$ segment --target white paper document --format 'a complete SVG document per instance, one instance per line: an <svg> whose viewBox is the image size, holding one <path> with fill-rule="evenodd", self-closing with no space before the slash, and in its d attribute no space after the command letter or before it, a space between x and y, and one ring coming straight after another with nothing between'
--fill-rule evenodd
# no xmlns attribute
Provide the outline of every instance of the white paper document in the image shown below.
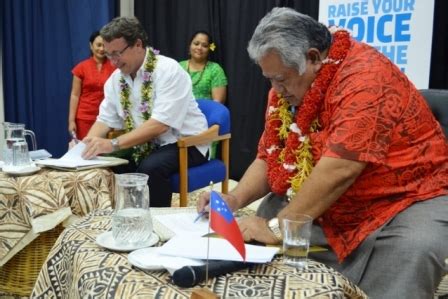
<svg viewBox="0 0 448 299"><path fill-rule="evenodd" d="M158 253L159 247L151 247L149 248L145 248L133 251L128 256L128 261L133 265L142 269L149 270L157 270L166 269L172 274L177 270L185 266L201 266L205 263L201 260L190 259L182 257L175 257L166 255L162 255Z"/></svg>
<svg viewBox="0 0 448 299"><path fill-rule="evenodd" d="M234 247L225 239L211 238L202 237L189 235L190 236L181 236L177 235L164 244L159 250L159 254L197 259L207 259L207 244L209 244L209 259L214 260L244 261L243 259ZM257 263L264 263L272 261L274 256L280 249L276 247L268 247L245 244L246 254L246 262Z"/></svg>
<svg viewBox="0 0 448 299"><path fill-rule="evenodd" d="M72 148L63 156L59 159L47 159L38 161L39 164L53 166L72 168L80 167L84 166L99 165L109 164L110 162L105 160L101 160L97 158L94 158L89 160L83 159L81 155L84 150L86 145L81 141Z"/></svg>
<svg viewBox="0 0 448 299"><path fill-rule="evenodd" d="M195 220L198 214L195 212L187 212L183 213L179 213L163 215L154 215L153 217L169 230L175 235L193 235L202 236L208 233L208 218L204 217L195 222ZM210 233L214 231L210 229Z"/></svg>

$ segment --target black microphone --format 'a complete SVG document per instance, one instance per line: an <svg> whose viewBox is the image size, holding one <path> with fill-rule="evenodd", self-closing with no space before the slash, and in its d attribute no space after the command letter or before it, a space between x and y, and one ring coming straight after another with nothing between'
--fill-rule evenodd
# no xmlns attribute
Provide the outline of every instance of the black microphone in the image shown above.
<svg viewBox="0 0 448 299"><path fill-rule="evenodd" d="M206 265L201 266L185 266L175 271L172 276L172 282L180 287L192 287L205 280L206 276ZM211 260L208 264L208 274L209 278L229 273L249 267L253 265L253 263L241 262L235 261L231 261Z"/></svg>

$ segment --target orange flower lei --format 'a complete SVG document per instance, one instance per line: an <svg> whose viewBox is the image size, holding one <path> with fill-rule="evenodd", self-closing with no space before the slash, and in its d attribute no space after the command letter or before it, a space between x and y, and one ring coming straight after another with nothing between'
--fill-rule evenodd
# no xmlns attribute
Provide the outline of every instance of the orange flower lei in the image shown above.
<svg viewBox="0 0 448 299"><path fill-rule="evenodd" d="M273 192L280 194L287 193L290 197L299 190L303 182L311 173L313 166L312 148L308 134L319 129L318 116L329 85L338 69L340 63L344 60L351 45L349 32L337 28L333 35L333 42L329 50L328 56L324 61L310 89L306 92L295 116L295 122L292 121L294 116L290 109L290 104L279 95L274 95L271 100L266 121L265 142L267 150L268 180Z"/></svg>

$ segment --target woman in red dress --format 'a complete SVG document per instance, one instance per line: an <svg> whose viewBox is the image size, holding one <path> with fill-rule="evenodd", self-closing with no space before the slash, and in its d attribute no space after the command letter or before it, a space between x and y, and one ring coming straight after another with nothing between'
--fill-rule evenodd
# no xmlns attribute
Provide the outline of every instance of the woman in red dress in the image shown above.
<svg viewBox="0 0 448 299"><path fill-rule="evenodd" d="M104 97L103 88L104 84L115 69L111 62L106 58L104 49L103 40L98 31L91 33L90 42L91 57L82 61L74 67L72 71L73 77L72 88L70 98L70 102L68 126L68 130L71 135L76 137L81 140L86 136L90 128L95 121L99 111L99 106Z"/></svg>

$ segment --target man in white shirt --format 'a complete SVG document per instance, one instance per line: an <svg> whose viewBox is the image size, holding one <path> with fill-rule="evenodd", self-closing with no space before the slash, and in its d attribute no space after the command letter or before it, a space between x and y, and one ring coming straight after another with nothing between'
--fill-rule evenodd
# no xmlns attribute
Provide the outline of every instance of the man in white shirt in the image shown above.
<svg viewBox="0 0 448 299"><path fill-rule="evenodd" d="M149 187L152 207L170 206L171 202L170 176L179 170L178 150L176 143L179 137L199 134L207 129L207 122L192 94L192 86L190 77L175 60L158 54L156 50L149 47L146 33L137 19L132 17L118 17L103 27L100 33L103 38L106 55L117 68L107 81L104 88L105 97L101 104L98 117L84 141L87 145L82 157L88 159L100 154L109 153L123 149L132 149L132 157L129 157L130 163L126 170L121 169L120 172L137 172L149 174ZM189 166L199 165L207 161L206 155L209 145L189 148ZM117 129L125 129L126 133L112 140L104 138L112 128Z"/></svg>

